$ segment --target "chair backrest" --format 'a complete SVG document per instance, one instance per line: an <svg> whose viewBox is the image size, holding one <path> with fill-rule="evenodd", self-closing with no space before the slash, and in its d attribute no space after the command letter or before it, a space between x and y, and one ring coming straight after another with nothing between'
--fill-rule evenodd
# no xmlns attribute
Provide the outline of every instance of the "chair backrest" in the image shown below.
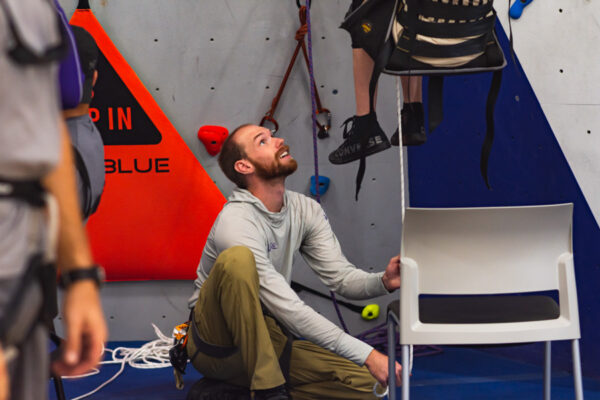
<svg viewBox="0 0 600 400"><path fill-rule="evenodd" d="M407 208L403 230L401 255L415 260L419 269L419 293L430 294L482 294L532 292L558 289L558 259L562 253L572 253L572 204L513 207L457 208Z"/></svg>

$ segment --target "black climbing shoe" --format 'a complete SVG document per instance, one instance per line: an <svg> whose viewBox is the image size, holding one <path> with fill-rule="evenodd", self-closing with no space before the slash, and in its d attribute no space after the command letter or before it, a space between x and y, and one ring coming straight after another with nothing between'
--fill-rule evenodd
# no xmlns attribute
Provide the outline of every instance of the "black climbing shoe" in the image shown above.
<svg viewBox="0 0 600 400"><path fill-rule="evenodd" d="M256 390L254 393L254 400L291 400L292 398L288 393L284 385L282 385L271 389L263 390Z"/></svg>
<svg viewBox="0 0 600 400"><path fill-rule="evenodd" d="M185 400L250 400L251 397L249 389L229 384L222 381L207 378L203 378L194 383L194 384L190 389Z"/></svg>
<svg viewBox="0 0 600 400"><path fill-rule="evenodd" d="M427 138L424 125L424 116L423 103L405 103L401 111L401 118L403 141L403 146L415 146L424 144L426 142ZM392 145L399 146L399 135L397 128L390 140Z"/></svg>
<svg viewBox="0 0 600 400"><path fill-rule="evenodd" d="M347 119L342 125L344 127L343 136L345 140L338 148L329 155L329 161L333 164L345 164L359 159L361 155L361 145L360 143L362 135L368 135L368 142L365 155L368 156L384 150L390 147L389 140L379 125L376 118L375 112L362 116L354 116ZM352 128L347 128L350 122L352 123Z"/></svg>

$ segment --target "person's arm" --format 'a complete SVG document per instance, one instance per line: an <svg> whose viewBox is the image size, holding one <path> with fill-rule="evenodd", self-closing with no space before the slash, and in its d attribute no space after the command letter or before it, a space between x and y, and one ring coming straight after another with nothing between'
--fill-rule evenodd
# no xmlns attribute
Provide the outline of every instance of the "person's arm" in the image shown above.
<svg viewBox="0 0 600 400"><path fill-rule="evenodd" d="M81 280L70 285L65 292L63 310L67 336L62 358L53 363L54 372L64 375L74 375L86 372L99 362L103 345L107 337L107 330L101 306L98 289L95 283L89 280ZM79 268L89 268L93 263L87 236L82 223L75 183L75 174L71 147L65 122L60 118L61 146L61 155L58 166L44 178L43 183L46 188L57 200L59 211L59 226L57 260L58 269L62 272Z"/></svg>
<svg viewBox="0 0 600 400"><path fill-rule="evenodd" d="M307 264L314 270L324 284L332 291L350 299L358 300L371 298L387 294L399 286L399 275L397 280L390 281L394 274L394 265L396 258L392 258L386 272L370 273L358 268L348 261L342 252L341 247L320 205L313 200L307 199L309 203L306 207L305 216L307 227L300 251ZM389 286L384 283L389 280ZM399 273L399 262L397 271Z"/></svg>
<svg viewBox="0 0 600 400"><path fill-rule="evenodd" d="M0 400L9 400L9 381L4 354L1 344L0 345Z"/></svg>
<svg viewBox="0 0 600 400"><path fill-rule="evenodd" d="M369 355L365 361L365 365L373 377L384 387L387 385L389 372L388 367L388 357L374 349ZM397 386L401 386L401 375L402 367L396 360L395 364L395 368L396 382Z"/></svg>

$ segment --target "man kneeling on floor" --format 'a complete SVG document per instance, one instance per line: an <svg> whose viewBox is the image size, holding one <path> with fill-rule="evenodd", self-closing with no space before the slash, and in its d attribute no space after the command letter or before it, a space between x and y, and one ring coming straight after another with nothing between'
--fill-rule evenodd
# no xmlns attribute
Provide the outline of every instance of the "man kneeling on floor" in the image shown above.
<svg viewBox="0 0 600 400"><path fill-rule="evenodd" d="M369 273L357 268L346 259L321 207L317 202L303 195L285 189L285 178L296 170L297 165L283 139L271 136L269 129L254 125L242 125L229 136L223 145L219 160L220 168L237 186L213 225L202 254L190 303L194 310L187 346L187 351L195 368L206 377L192 387L187 399L249 399L252 390L256 399L361 399L374 398L373 389L376 380L385 386L388 378L388 358L365 343L349 335L303 302L290 287L294 251L299 250L310 267L331 290L351 299L366 299L386 294L400 287L400 256L392 257L384 273ZM400 382L400 365L396 364L396 380Z"/></svg>

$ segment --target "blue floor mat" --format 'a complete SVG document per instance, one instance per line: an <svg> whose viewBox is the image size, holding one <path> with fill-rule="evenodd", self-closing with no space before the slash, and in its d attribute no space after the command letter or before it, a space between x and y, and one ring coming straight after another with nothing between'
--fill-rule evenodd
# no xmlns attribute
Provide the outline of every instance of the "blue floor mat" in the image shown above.
<svg viewBox="0 0 600 400"><path fill-rule="evenodd" d="M466 400L507 399L527 400L542 398L543 388L542 368L508 359L482 351L464 348L445 348L442 354L415 358L411 386L411 397L418 400L440 399L449 400L455 399ZM96 400L108 399L113 400L185 400L187 389L202 376L189 365L184 379L186 386L182 392L175 388L172 368L146 370L136 369L126 366L122 374L114 381L89 398ZM114 375L119 369L119 365L108 365L101 368L100 374L91 377L64 381L66 397L70 399L91 391ZM552 382L552 400L574 399L572 376L567 372L554 371ZM588 379L584 379L585 400L600 400L600 381ZM141 346L142 342L110 342L107 347L114 348L118 346L135 347ZM56 399L52 382L49 383L50 399ZM400 398L400 388L397 396Z"/></svg>
<svg viewBox="0 0 600 400"><path fill-rule="evenodd" d="M196 381L203 376L189 364L184 375L185 388L181 391L176 389L174 376L172 368L148 369L139 369L126 366L121 374L113 381L96 393L87 398L93 400L102 399L121 400L151 400L155 399L174 400L184 400L188 389ZM64 379L63 382L66 398L71 399L90 392L109 379L121 368L119 364L101 366L99 374L84 378L74 379ZM141 346L145 342L108 342L107 347L111 349L122 346L135 348ZM50 380L49 392L51 400L56 399L53 381Z"/></svg>
<svg viewBox="0 0 600 400"><path fill-rule="evenodd" d="M441 399L481 400L494 399L517 399L521 400L539 399L543 398L543 367L519 362L478 350L451 347L444 349L443 353L429 357L415 358L411 380L411 397L418 400ZM569 399L574 399L573 378L568 372L554 371L552 377L552 400ZM584 391L585 399L600 399L600 381L584 379ZM401 397L399 388L397 398Z"/></svg>

